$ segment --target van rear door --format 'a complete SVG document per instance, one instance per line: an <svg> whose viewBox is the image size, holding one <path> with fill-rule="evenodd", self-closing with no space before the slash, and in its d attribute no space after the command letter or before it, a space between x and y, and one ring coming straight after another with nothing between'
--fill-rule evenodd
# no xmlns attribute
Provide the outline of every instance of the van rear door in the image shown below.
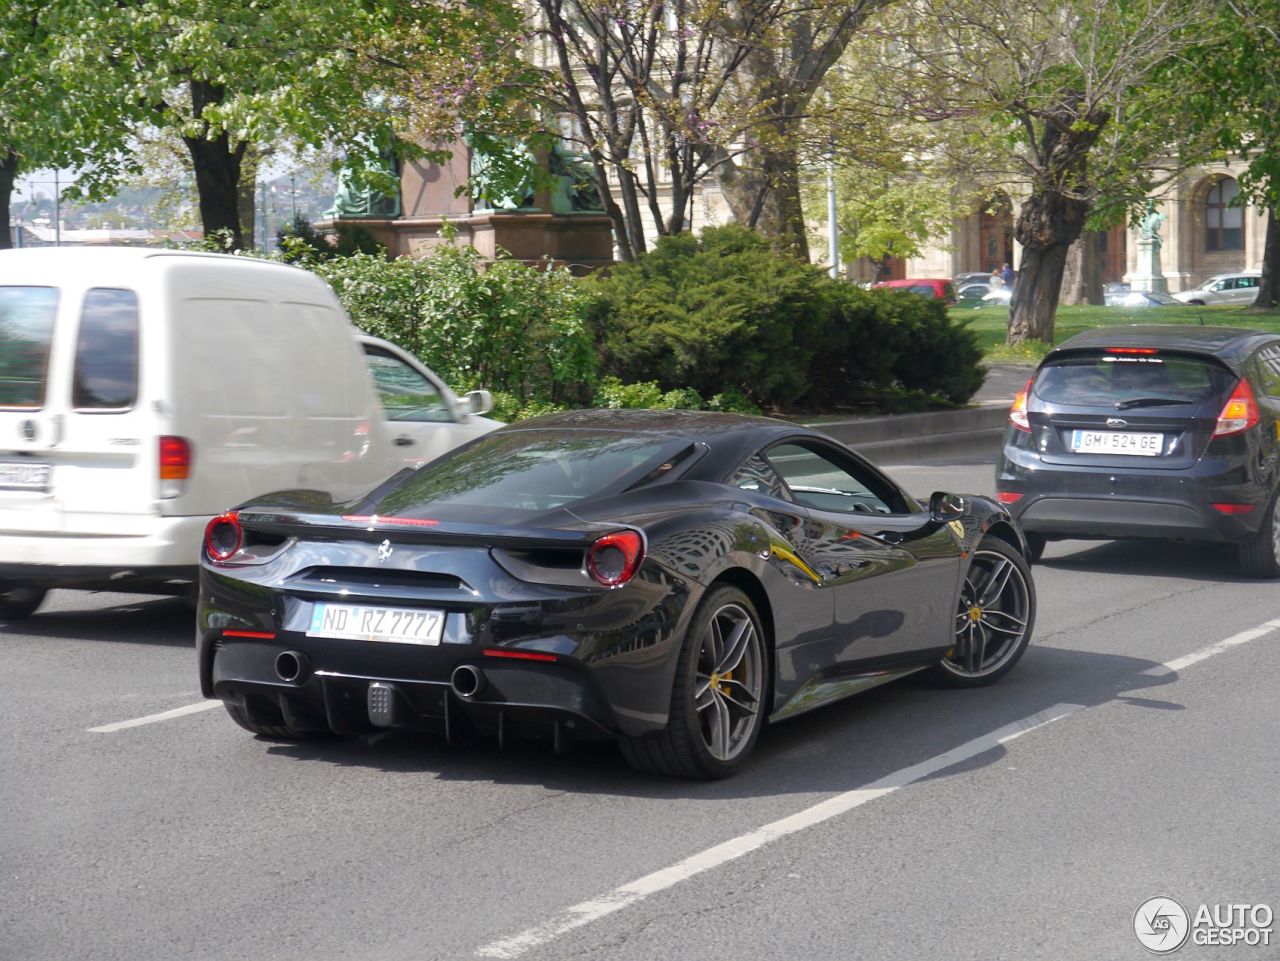
<svg viewBox="0 0 1280 961"><path fill-rule="evenodd" d="M0 475L0 525L3 529L109 535L137 534L136 515L154 510L157 493L156 466L159 455L148 441L150 421L141 384L141 314L137 292L121 288L24 287L0 286L0 337L8 337L0 356Z"/></svg>

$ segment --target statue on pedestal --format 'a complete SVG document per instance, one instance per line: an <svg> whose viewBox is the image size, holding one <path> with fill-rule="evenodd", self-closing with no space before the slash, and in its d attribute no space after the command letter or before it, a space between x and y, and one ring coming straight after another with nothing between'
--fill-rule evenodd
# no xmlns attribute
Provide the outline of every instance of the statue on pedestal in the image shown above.
<svg viewBox="0 0 1280 961"><path fill-rule="evenodd" d="M1166 219L1165 215L1157 211L1153 200L1148 200L1146 213L1140 221L1140 240L1152 242L1154 249L1158 254L1161 246L1161 239L1159 235L1160 228Z"/></svg>
<svg viewBox="0 0 1280 961"><path fill-rule="evenodd" d="M1159 234L1160 228L1166 219L1165 215L1157 211L1153 200L1148 200L1146 212L1139 222L1139 232L1137 266L1135 273L1130 277L1130 283L1133 290L1167 293L1167 281L1163 274L1160 254L1162 242Z"/></svg>
<svg viewBox="0 0 1280 961"><path fill-rule="evenodd" d="M394 178L397 187L394 193L386 193L369 184L358 184L351 168L345 167L339 172L333 205L321 215L326 219L342 219L375 218L387 219L400 217L402 213L401 199L398 187L400 180L399 163L394 151L389 147L379 152L380 166L379 172Z"/></svg>

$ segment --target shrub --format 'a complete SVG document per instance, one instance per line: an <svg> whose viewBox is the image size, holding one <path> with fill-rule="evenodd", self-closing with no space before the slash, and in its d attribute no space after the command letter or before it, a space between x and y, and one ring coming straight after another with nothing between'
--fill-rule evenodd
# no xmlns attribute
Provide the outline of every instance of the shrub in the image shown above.
<svg viewBox="0 0 1280 961"><path fill-rule="evenodd" d="M807 374L824 321L816 292L823 279L819 269L773 252L761 237L739 226L707 228L700 237L684 234L659 239L652 252L633 263L617 265L607 276L587 281L594 295L591 317L601 351L602 368L626 382L655 381L663 391L688 388L707 398L731 387L766 405L790 405L808 389Z"/></svg>
<svg viewBox="0 0 1280 961"><path fill-rule="evenodd" d="M456 389L486 388L511 395L521 407L530 402L576 406L588 401L595 371L595 353L585 321L586 300L580 284L564 269L531 267L507 257L490 263L472 248L445 245L423 260L400 258L392 261L368 254L325 260L307 265L330 283L357 326L371 334L390 340L421 358Z"/></svg>
<svg viewBox="0 0 1280 961"><path fill-rule="evenodd" d="M893 405L966 402L982 383L981 356L974 333L948 319L944 303L908 293L864 289L826 277L820 269L772 251L760 236L737 226L706 229L700 238L685 234L660 239L650 254L587 282L593 295L590 315L605 371L633 389L652 382L653 392L689 389L713 409L753 410L799 406L810 409L834 409L881 397L892 398Z"/></svg>

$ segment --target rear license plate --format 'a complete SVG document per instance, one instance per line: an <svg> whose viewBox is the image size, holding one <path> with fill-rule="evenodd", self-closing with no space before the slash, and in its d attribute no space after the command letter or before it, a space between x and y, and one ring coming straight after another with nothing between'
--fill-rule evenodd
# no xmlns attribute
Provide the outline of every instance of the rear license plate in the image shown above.
<svg viewBox="0 0 1280 961"><path fill-rule="evenodd" d="M0 462L0 489L35 490L47 490L49 485L50 465L41 463L19 462Z"/></svg>
<svg viewBox="0 0 1280 961"><path fill-rule="evenodd" d="M1155 433L1073 430L1071 436L1071 448L1072 452L1146 456L1160 456L1163 446L1163 434Z"/></svg>
<svg viewBox="0 0 1280 961"><path fill-rule="evenodd" d="M438 610L393 608L331 603L314 603L307 636L433 646L440 645L445 621L445 612Z"/></svg>

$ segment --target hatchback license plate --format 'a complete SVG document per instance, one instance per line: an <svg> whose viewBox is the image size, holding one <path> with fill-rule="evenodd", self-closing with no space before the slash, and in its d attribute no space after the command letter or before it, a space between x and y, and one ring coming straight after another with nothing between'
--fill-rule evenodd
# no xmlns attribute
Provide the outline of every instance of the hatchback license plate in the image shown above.
<svg viewBox="0 0 1280 961"><path fill-rule="evenodd" d="M1145 456L1160 456L1163 446L1164 435L1160 433L1073 430L1071 437L1071 451L1081 453L1096 453Z"/></svg>
<svg viewBox="0 0 1280 961"><path fill-rule="evenodd" d="M49 485L50 465L42 463L18 462L0 462L0 489L35 490L47 490Z"/></svg>
<svg viewBox="0 0 1280 961"><path fill-rule="evenodd" d="M390 608L346 604L314 603L310 623L306 632L307 636L433 646L440 645L445 621L445 612L439 610Z"/></svg>

